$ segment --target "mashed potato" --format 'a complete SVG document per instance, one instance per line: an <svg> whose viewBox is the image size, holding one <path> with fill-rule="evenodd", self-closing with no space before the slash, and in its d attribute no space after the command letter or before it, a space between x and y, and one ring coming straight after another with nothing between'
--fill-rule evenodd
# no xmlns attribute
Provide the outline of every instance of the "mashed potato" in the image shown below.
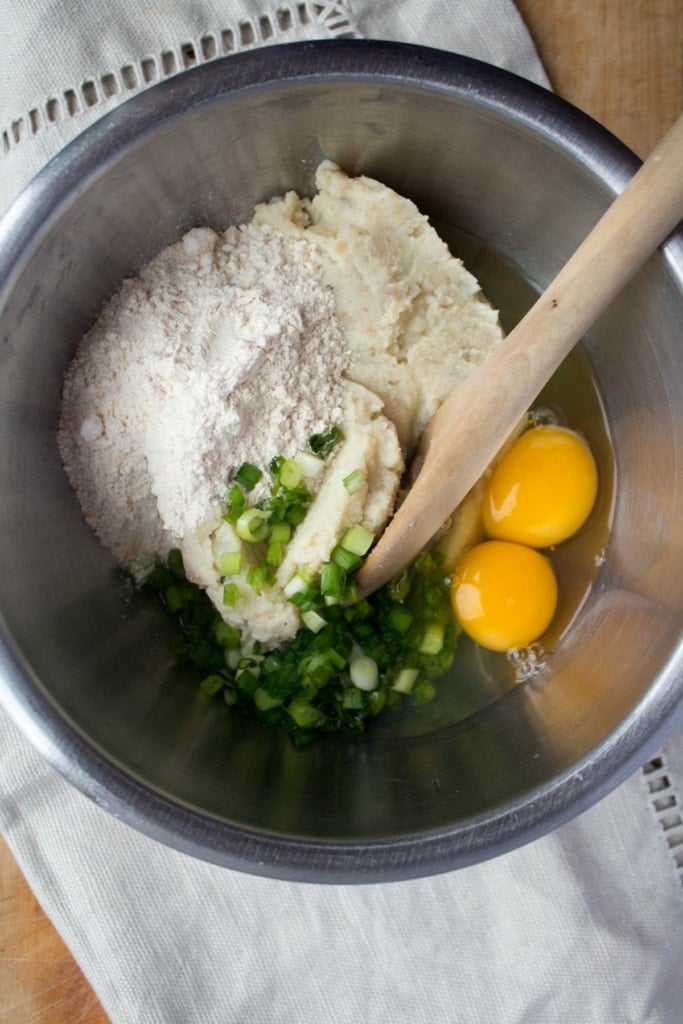
<svg viewBox="0 0 683 1024"><path fill-rule="evenodd" d="M287 601L283 588L298 571L319 569L349 527L359 524L378 536L393 511L404 465L411 457L422 430L445 397L503 338L496 314L483 297L476 280L451 253L414 204L378 182L365 177L351 179L331 162L324 162L316 174L317 195L311 200L292 194L257 207L254 220L286 233L306 236L320 251L325 282L333 291L337 311L350 351L341 427L345 438L315 483L315 498L306 518L293 535L275 583L257 595L246 581L247 568L264 558L257 545L244 544L216 509L181 545L187 576L204 587L224 618L252 638L272 647L292 637L301 624L297 610ZM218 567L222 553L239 549L243 553L241 573L231 578L240 588L240 600L228 609L222 602L223 583ZM342 480L357 470L365 484L350 496Z"/></svg>
<svg viewBox="0 0 683 1024"><path fill-rule="evenodd" d="M300 570L317 571L350 526L360 525L377 535L389 517L394 504L403 467L403 460L394 427L381 412L382 404L379 398L361 385L349 382L345 385L343 422L344 442L329 460L306 519L297 529L288 545L285 558L277 571L276 584L257 595L246 580L248 568L262 561L264 553L260 546L242 542L232 525L222 519L219 510L213 511L200 527L186 538L182 546L183 560L188 578L202 586L225 619L242 630L244 635L272 646L291 638L300 626L298 611L287 599L283 588ZM242 551L242 571L230 579L239 586L240 596L234 608L226 608L222 601L223 583L218 567L222 554L238 550ZM365 482L352 496L343 485L344 478L354 471L359 471Z"/></svg>
<svg viewBox="0 0 683 1024"><path fill-rule="evenodd" d="M405 455L409 458L420 434L442 401L502 339L497 313L484 298L477 281L452 254L413 202L368 177L351 178L328 160L319 167L316 176L317 194L312 200L299 198L294 192L256 208L255 220L288 232L303 233L321 249L325 279L334 292L338 312L352 356L348 376L382 398L385 414L395 424Z"/></svg>

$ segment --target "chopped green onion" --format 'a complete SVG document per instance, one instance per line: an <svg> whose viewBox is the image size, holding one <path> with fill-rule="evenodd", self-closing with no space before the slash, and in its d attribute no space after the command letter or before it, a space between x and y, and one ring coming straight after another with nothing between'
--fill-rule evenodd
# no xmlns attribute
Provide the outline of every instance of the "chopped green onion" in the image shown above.
<svg viewBox="0 0 683 1024"><path fill-rule="evenodd" d="M236 473L234 479L239 484L247 491L251 491L262 478L262 471L252 464L245 462L240 467Z"/></svg>
<svg viewBox="0 0 683 1024"><path fill-rule="evenodd" d="M349 666L349 673L351 681L358 689L369 691L376 689L378 684L379 674L377 663L372 659L364 655L359 655L350 659Z"/></svg>
<svg viewBox="0 0 683 1024"><path fill-rule="evenodd" d="M271 696L263 687L259 686L253 693L253 699L257 708L262 711L266 711L279 706L282 704L282 700Z"/></svg>
<svg viewBox="0 0 683 1024"><path fill-rule="evenodd" d="M401 706L408 698L415 705L429 702L436 693L433 681L451 665L459 632L450 616L449 582L436 556L423 552L408 568L370 598L359 602L352 573L360 567L374 540L372 533L359 524L348 528L325 565L317 569L303 567L285 584L285 594L301 615L302 627L292 642L273 651L261 650L261 643L243 643L241 631L221 618L205 593L185 579L179 550L153 569L145 585L157 591L169 610L173 610L182 633L172 641L175 655L201 671L202 691L220 693L226 703L256 715L263 726L282 725L297 747L312 741L315 731L357 733L380 711ZM325 467L321 458L305 451L290 459L279 456L272 461L270 493L252 507L244 488L253 487L259 475L240 474L225 495L223 518L232 524L242 543L241 550L216 553L215 563L223 578L223 602L228 609L247 596L246 581L258 595L282 570L294 528L305 519L313 497L306 480ZM360 469L339 477L350 495L366 484ZM263 544L249 552L243 542ZM228 540L227 547L240 547Z"/></svg>
<svg viewBox="0 0 683 1024"><path fill-rule="evenodd" d="M172 584L165 589L164 594L167 607L170 613L174 613L180 610L183 606L184 601L182 591L180 587L174 584Z"/></svg>
<svg viewBox="0 0 683 1024"><path fill-rule="evenodd" d="M263 564L258 566L250 566L247 572L247 582L255 593L260 597L264 585L269 582L269 570L267 565Z"/></svg>
<svg viewBox="0 0 683 1024"><path fill-rule="evenodd" d="M233 484L226 493L225 500L228 506L228 511L223 517L226 521L234 524L244 510L246 502L246 497L241 487L237 484Z"/></svg>
<svg viewBox="0 0 683 1024"><path fill-rule="evenodd" d="M225 496L225 500L229 505L243 508L246 502L246 498L244 492L240 486L235 483L228 490Z"/></svg>
<svg viewBox="0 0 683 1024"><path fill-rule="evenodd" d="M324 460L308 452L300 451L295 455L295 461L300 467L303 477L309 479L314 479L320 474L325 465Z"/></svg>
<svg viewBox="0 0 683 1024"><path fill-rule="evenodd" d="M284 543L277 541L271 539L268 545L266 556L266 564L275 568L279 567L283 560L284 554Z"/></svg>
<svg viewBox="0 0 683 1024"><path fill-rule="evenodd" d="M346 659L339 654L340 653L331 647L326 653L327 658L334 666L338 670L343 669L346 665Z"/></svg>
<svg viewBox="0 0 683 1024"><path fill-rule="evenodd" d="M362 563L362 558L347 549L341 545L337 545L331 552L331 560L346 572L351 572L360 567Z"/></svg>
<svg viewBox="0 0 683 1024"><path fill-rule="evenodd" d="M361 526L357 525L347 530L340 543L340 546L358 556L364 556L370 548L374 540L374 534Z"/></svg>
<svg viewBox="0 0 683 1024"><path fill-rule="evenodd" d="M413 613L408 609L402 605L396 604L389 609L388 617L389 623L394 630L401 634L407 633L413 621L414 617Z"/></svg>
<svg viewBox="0 0 683 1024"><path fill-rule="evenodd" d="M342 697L342 706L348 710L360 710L363 705L363 699L362 692L356 687L351 687L344 690Z"/></svg>
<svg viewBox="0 0 683 1024"><path fill-rule="evenodd" d="M346 580L346 572L335 562L331 562L323 565L321 569L320 580L320 590L327 604L338 603L343 599Z"/></svg>
<svg viewBox="0 0 683 1024"><path fill-rule="evenodd" d="M226 666L232 671L236 671L242 659L241 651L236 647L234 648L226 648L224 655L224 661Z"/></svg>
<svg viewBox="0 0 683 1024"><path fill-rule="evenodd" d="M411 695L413 703L417 705L421 705L427 703L433 699L436 694L436 688L430 680L424 679L417 684L414 688Z"/></svg>
<svg viewBox="0 0 683 1024"><path fill-rule="evenodd" d="M167 563L169 569L178 579L185 579L185 571L181 551L177 547L169 551Z"/></svg>
<svg viewBox="0 0 683 1024"><path fill-rule="evenodd" d="M398 672L392 685L392 689L398 692L407 694L411 691L416 680L419 674L419 670L412 668L405 668Z"/></svg>
<svg viewBox="0 0 683 1024"><path fill-rule="evenodd" d="M219 572L221 576L237 575L240 571L242 566L242 551L230 551L224 552L219 556L218 565Z"/></svg>
<svg viewBox="0 0 683 1024"><path fill-rule="evenodd" d="M303 505L299 504L290 505L285 514L285 518L288 524L295 527L304 521L307 511Z"/></svg>
<svg viewBox="0 0 683 1024"><path fill-rule="evenodd" d="M301 664L301 669L304 680L310 682L317 687L322 687L333 678L337 670L331 659L325 654L313 654Z"/></svg>
<svg viewBox="0 0 683 1024"><path fill-rule="evenodd" d="M216 674L211 674L203 679L200 684L201 691L209 695L213 695L219 691L223 687L225 680L220 676Z"/></svg>
<svg viewBox="0 0 683 1024"><path fill-rule="evenodd" d="M294 595L307 592L311 586L311 580L309 575L303 570L294 575L283 588L284 593L286 598L291 599Z"/></svg>
<svg viewBox="0 0 683 1024"><path fill-rule="evenodd" d="M271 525L269 537L271 541L281 543L287 543L290 539L292 530L290 524L286 522L276 522Z"/></svg>
<svg viewBox="0 0 683 1024"><path fill-rule="evenodd" d="M364 476L357 470L355 470L351 473L343 478L343 484L349 495L353 495L363 487L366 482Z"/></svg>
<svg viewBox="0 0 683 1024"><path fill-rule="evenodd" d="M428 624L426 628L420 645L418 649L419 653L431 655L439 654L442 649L444 640L444 630L442 624L433 622Z"/></svg>
<svg viewBox="0 0 683 1024"><path fill-rule="evenodd" d="M387 697L393 697L394 695L381 690L375 690L367 694L364 701L371 715L377 715L388 703Z"/></svg>
<svg viewBox="0 0 683 1024"><path fill-rule="evenodd" d="M301 617L303 622L312 632L317 633L327 624L326 620L314 610L303 611Z"/></svg>
<svg viewBox="0 0 683 1024"><path fill-rule="evenodd" d="M342 431L337 427L333 425L326 433L316 434L312 435L309 439L309 446L314 454L324 459L328 456L331 452L344 438Z"/></svg>
<svg viewBox="0 0 683 1024"><path fill-rule="evenodd" d="M308 702L300 699L293 699L287 707L287 712L297 725L301 728L312 728L319 724L322 717L320 711Z"/></svg>
<svg viewBox="0 0 683 1024"><path fill-rule="evenodd" d="M410 591L410 577L408 571L404 569L391 579L388 585L388 596L394 601L398 602L403 601L407 598Z"/></svg>
<svg viewBox="0 0 683 1024"><path fill-rule="evenodd" d="M267 537L269 529L268 524L269 513L265 512L258 508L250 507L243 512L236 521L235 528L238 535L241 539L251 543L256 543L262 541Z"/></svg>
<svg viewBox="0 0 683 1024"><path fill-rule="evenodd" d="M294 460L286 459L279 468L278 479L282 486L288 489L296 488L301 482L303 475L300 465Z"/></svg>
<svg viewBox="0 0 683 1024"><path fill-rule="evenodd" d="M226 622L222 619L217 619L214 624L213 631L214 638L220 645L230 649L237 648L241 639L241 631L237 628Z"/></svg>
<svg viewBox="0 0 683 1024"><path fill-rule="evenodd" d="M259 674L258 665L251 669L244 669L238 670L235 674L235 679L240 689L252 697L259 684Z"/></svg>

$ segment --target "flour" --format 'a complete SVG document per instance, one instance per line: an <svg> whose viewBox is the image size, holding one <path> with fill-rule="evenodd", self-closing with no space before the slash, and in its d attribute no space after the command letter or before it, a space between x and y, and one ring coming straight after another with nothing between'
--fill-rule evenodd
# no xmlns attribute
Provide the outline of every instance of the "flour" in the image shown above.
<svg viewBox="0 0 683 1024"><path fill-rule="evenodd" d="M219 234L205 228L192 230L177 244L166 249L134 279L125 282L83 341L66 375L58 440L63 461L88 523L121 564L146 551L162 556L200 523L223 495L230 475L245 460L264 468L276 454L292 455L305 445L309 436L340 420L341 384L347 357L331 290L323 286L319 255L312 243L254 223Z"/></svg>

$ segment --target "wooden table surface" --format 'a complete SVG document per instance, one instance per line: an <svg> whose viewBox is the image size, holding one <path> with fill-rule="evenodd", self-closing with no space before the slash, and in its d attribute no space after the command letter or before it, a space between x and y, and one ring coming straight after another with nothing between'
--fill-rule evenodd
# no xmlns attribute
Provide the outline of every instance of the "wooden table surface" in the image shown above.
<svg viewBox="0 0 683 1024"><path fill-rule="evenodd" d="M683 97L683 3L679 0L517 0L517 5L531 33L555 90L608 127L643 158L680 113ZM70 954L32 894L6 844L0 838L0 1024L108 1024L109 1020Z"/></svg>

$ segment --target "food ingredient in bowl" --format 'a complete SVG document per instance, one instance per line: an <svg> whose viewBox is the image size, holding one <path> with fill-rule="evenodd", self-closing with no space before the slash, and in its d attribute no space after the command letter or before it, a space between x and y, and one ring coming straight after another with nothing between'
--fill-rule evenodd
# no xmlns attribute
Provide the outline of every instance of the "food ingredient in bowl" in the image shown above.
<svg viewBox="0 0 683 1024"><path fill-rule="evenodd" d="M528 413L526 423L532 425L507 444L462 507L468 514L466 530L455 528L455 541L441 546L447 557L457 557L451 591L452 605L460 625L479 645L493 650L520 654L523 648L539 639L550 624L557 606L557 585L551 563L535 549L554 546L572 536L586 521L595 503L598 487L597 464L584 437L548 418L549 410L541 409ZM474 516L473 500L479 503L480 519ZM481 534L489 538L486 542L477 544Z"/></svg>
<svg viewBox="0 0 683 1024"><path fill-rule="evenodd" d="M544 548L562 542L574 534L586 521L594 505L598 487L598 475L596 463L588 444L581 436L568 428L557 425L542 425L526 431L516 441L494 469L483 500L482 512L484 528L489 537Z"/></svg>
<svg viewBox="0 0 683 1024"><path fill-rule="evenodd" d="M321 254L324 279L334 292L336 307L351 354L347 376L381 397L385 413L395 427L407 461L426 424L446 397L502 339L497 313L486 300L475 277L462 266L413 202L369 177L350 178L328 160L319 166L316 176L317 193L311 200L292 193L256 208L255 220L312 242Z"/></svg>
<svg viewBox="0 0 683 1024"><path fill-rule="evenodd" d="M268 227L251 224L219 235L207 228L196 229L158 255L136 278L125 281L81 344L66 374L58 439L62 458L86 519L122 565L146 552L165 558L167 551L198 526L224 494L229 471L247 460L265 463L279 452L305 446L308 436L341 417L342 375L348 359L330 291L322 283L319 256L307 240L288 237Z"/></svg>
<svg viewBox="0 0 683 1024"><path fill-rule="evenodd" d="M316 574L351 528L359 528L376 537L393 510L403 468L424 425L446 395L503 338L496 316L470 275L411 201L369 178L351 179L328 161L316 173L317 195L309 201L293 193L258 208L253 222L220 235L206 228L196 229L161 254L112 299L80 347L66 378L59 441L64 463L88 521L122 564L147 564L149 553L163 558L171 546L180 548L187 578L205 589L223 620L240 630L244 642L273 648L292 638L302 626L301 610L290 599L291 580ZM243 462L265 471L275 456L300 462L310 499L307 510L266 572L267 550L240 534L225 498ZM311 462L308 436L334 426L344 439L321 466ZM265 495L266 472L248 496L252 507Z"/></svg>
<svg viewBox="0 0 683 1024"><path fill-rule="evenodd" d="M476 642L490 650L502 652L527 645L543 634L552 621L557 605L557 584L553 570L547 558L530 547L505 541L487 541L474 547L463 556L452 582L451 597L455 615L465 632Z"/></svg>

